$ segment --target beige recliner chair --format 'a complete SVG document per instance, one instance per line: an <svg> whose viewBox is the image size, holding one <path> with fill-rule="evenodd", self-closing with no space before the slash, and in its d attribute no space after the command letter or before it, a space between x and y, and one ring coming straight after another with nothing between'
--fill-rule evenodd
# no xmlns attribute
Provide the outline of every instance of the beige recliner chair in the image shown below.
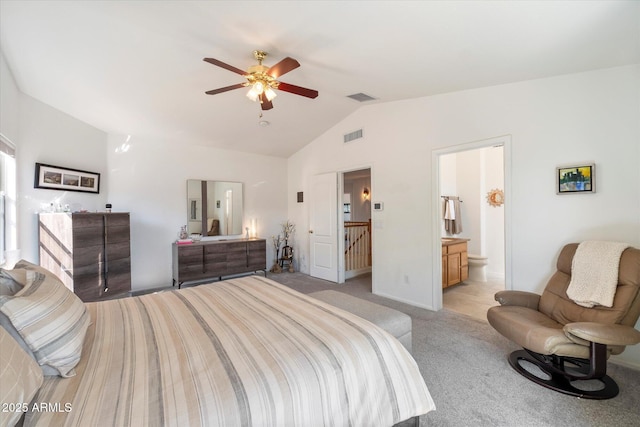
<svg viewBox="0 0 640 427"><path fill-rule="evenodd" d="M619 390L615 381L605 374L608 356L621 353L627 345L640 343L640 332L633 328L640 315L640 249L628 248L621 255L618 276L618 282L612 307L597 306L589 308L578 305L568 298L566 291L570 282L572 262L578 244L569 244L562 249L557 262L557 272L551 277L542 295L521 291L500 291L494 297L501 305L490 308L487 314L488 322L499 332L525 349L512 352L508 360L514 369L529 379L548 388L570 395L594 399L608 399L616 396Z"/></svg>

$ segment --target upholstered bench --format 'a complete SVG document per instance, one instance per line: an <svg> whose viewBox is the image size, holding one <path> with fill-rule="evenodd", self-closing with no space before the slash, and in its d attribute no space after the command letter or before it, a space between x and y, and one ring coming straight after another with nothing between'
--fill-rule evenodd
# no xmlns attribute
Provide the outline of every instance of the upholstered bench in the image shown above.
<svg viewBox="0 0 640 427"><path fill-rule="evenodd" d="M411 317L405 313L358 298L352 296L341 292L330 290L326 290L308 294L310 296L363 318L375 324L397 338L404 347L411 353L412 349L412 324Z"/></svg>

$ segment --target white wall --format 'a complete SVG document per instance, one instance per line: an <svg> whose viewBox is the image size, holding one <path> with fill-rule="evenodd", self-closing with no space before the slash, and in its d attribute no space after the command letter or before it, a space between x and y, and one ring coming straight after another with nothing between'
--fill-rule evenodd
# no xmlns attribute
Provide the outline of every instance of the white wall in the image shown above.
<svg viewBox="0 0 640 427"><path fill-rule="evenodd" d="M72 210L86 209L90 211L103 210L108 190L107 163L105 153L107 134L26 95L21 93L19 115L19 141L17 145L18 221L19 246L22 258L38 263L38 243L37 214L42 207L52 203L69 204ZM41 189L34 188L35 162L101 173L100 194Z"/></svg>
<svg viewBox="0 0 640 427"><path fill-rule="evenodd" d="M454 153L440 156L440 191L442 196L455 196L458 194L457 183L457 155ZM444 224L442 225L442 236L445 233ZM441 203L442 210L444 213L444 203L442 200Z"/></svg>
<svg viewBox="0 0 640 427"><path fill-rule="evenodd" d="M0 191L5 191L5 227L1 230L4 234L0 239L4 239L3 246L4 253L0 253L0 264L5 263L11 265L20 259L20 255L17 229L10 224L18 224L17 205L16 163L8 160L0 165ZM19 106L20 94L13 76L1 51L0 52L0 133L2 141L17 145L19 141Z"/></svg>
<svg viewBox="0 0 640 427"><path fill-rule="evenodd" d="M18 110L20 93L11 72L1 51L0 52L0 132L15 144L18 143L19 136L18 132L19 122Z"/></svg>
<svg viewBox="0 0 640 427"><path fill-rule="evenodd" d="M640 142L640 66L627 66L402 101L364 106L291 157L289 161L289 217L303 229L308 229L308 203L295 203L294 191L310 191L310 176L321 173L371 166L374 201L384 201L384 212L373 212L373 292L429 308L434 307L432 273L435 266L431 230L436 195L431 192L431 156L433 150L507 134L511 135L512 194L505 195L511 204L512 285L517 289L540 292L552 273L559 250L565 243L590 239L621 240L640 247ZM597 166L597 194L556 196L554 178L556 165L593 160ZM364 128L365 139L343 145L342 135L355 128ZM308 236L301 233L301 270L308 272ZM622 357L640 366L640 346L624 352Z"/></svg>
<svg viewBox="0 0 640 427"><path fill-rule="evenodd" d="M176 240L181 226L187 223L187 179L243 182L244 186L244 223L242 229L249 227L252 219L256 220L258 237L267 238L267 268L271 267L274 256L270 236L280 233L280 224L287 220L286 160L278 158L184 144L117 135L109 135L107 149L109 184L108 202L112 204L114 211L128 211L131 215L132 289L137 290L170 285L172 280L171 243ZM129 144L128 151L123 151L123 144Z"/></svg>
<svg viewBox="0 0 640 427"><path fill-rule="evenodd" d="M457 162L456 166L458 195L462 201L461 206L462 232L456 237L469 238L468 247L469 253L486 255L483 226L484 220L484 202L480 198L484 188L484 178L482 157L483 149L475 149L477 150L466 151L455 154Z"/></svg>
<svg viewBox="0 0 640 427"><path fill-rule="evenodd" d="M505 236L504 232L505 228L504 217L505 210L504 205L494 207L489 205L486 197L488 192L494 189L499 189L504 191L504 182L503 147L494 147L483 150L484 171L483 175L484 179L484 188L480 198L483 204L484 210L484 226L485 234L483 238L485 252L488 259L487 274L490 279L500 279L504 280L505 272Z"/></svg>
<svg viewBox="0 0 640 427"><path fill-rule="evenodd" d="M34 262L38 262L38 246L37 213L43 205L53 203L68 204L76 209L83 208L92 211L104 206L107 180L103 178L100 195L95 194L39 189L34 188L35 164L37 162L102 173L106 173L106 159L104 153L106 141L105 133L30 97L20 92L6 63L4 56L0 55L0 131L16 145L17 210L18 246L21 257Z"/></svg>

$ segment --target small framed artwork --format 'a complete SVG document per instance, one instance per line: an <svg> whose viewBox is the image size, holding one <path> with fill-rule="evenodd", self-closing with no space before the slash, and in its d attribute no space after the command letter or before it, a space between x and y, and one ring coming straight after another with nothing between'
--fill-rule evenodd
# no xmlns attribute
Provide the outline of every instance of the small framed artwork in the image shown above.
<svg viewBox="0 0 640 427"><path fill-rule="evenodd" d="M100 177L99 173L92 172L67 168L39 163L36 163L34 188L50 189L68 191L73 191L95 193L99 193Z"/></svg>
<svg viewBox="0 0 640 427"><path fill-rule="evenodd" d="M595 193L595 163L570 166L556 167L556 194L562 194L591 193Z"/></svg>

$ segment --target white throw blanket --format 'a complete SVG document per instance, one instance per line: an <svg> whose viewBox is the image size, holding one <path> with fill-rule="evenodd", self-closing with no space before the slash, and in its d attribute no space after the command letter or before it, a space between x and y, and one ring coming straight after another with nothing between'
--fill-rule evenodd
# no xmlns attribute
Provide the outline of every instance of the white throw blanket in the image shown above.
<svg viewBox="0 0 640 427"><path fill-rule="evenodd" d="M567 296L579 305L590 308L599 305L607 307L612 307L618 281L618 273L621 254L630 245L619 242L593 241L586 241L579 244L574 256L572 263L571 281L567 289Z"/></svg>

